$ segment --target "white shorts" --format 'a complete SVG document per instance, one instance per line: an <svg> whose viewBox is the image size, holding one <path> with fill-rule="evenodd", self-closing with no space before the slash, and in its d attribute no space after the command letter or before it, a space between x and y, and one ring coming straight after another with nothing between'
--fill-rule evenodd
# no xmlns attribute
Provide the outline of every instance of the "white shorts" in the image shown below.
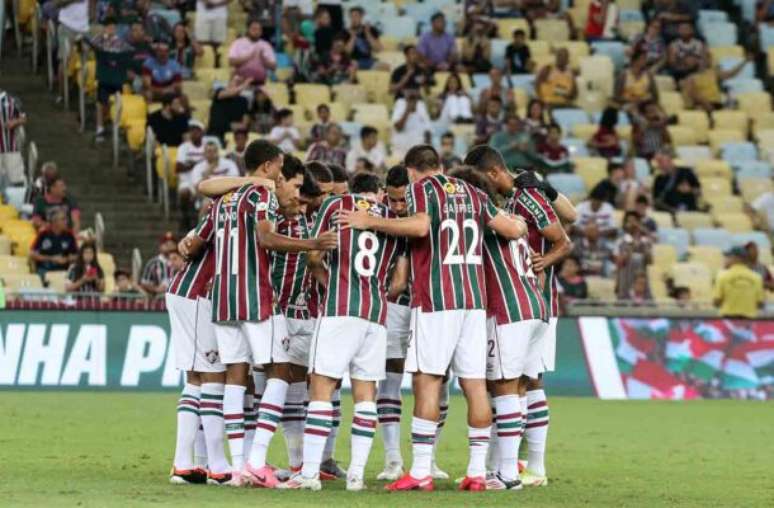
<svg viewBox="0 0 774 508"><path fill-rule="evenodd" d="M285 317L281 315L276 315L259 322L248 321L244 322L225 322L215 323L215 334L221 361L225 364L247 363L253 365L261 365L275 363L285 363L289 362L288 354L289 342Z"/></svg>
<svg viewBox="0 0 774 508"><path fill-rule="evenodd" d="M408 306L400 305L392 303L388 303L386 320L387 336L387 359L405 359L411 330L411 308Z"/></svg>
<svg viewBox="0 0 774 508"><path fill-rule="evenodd" d="M450 366L456 375L463 379L486 379L486 349L487 345L486 314L485 310L455 310L432 312L423 312L418 308L412 308L411 333L407 352L405 368L406 372L418 372L443 376Z"/></svg>
<svg viewBox="0 0 774 508"><path fill-rule="evenodd" d="M315 319L306 319L308 320L290 318L286 318L288 334L290 340L288 354L290 363L306 367L308 365L311 342L315 327Z"/></svg>
<svg viewBox="0 0 774 508"><path fill-rule="evenodd" d="M209 373L225 371L225 367L220 360L211 317L211 301L201 298L194 300L166 293L165 298L170 320L170 333L175 352L176 368L186 371L205 372Z"/></svg>
<svg viewBox="0 0 774 508"><path fill-rule="evenodd" d="M523 375L536 379L542 369L537 369L543 354L544 347L543 338L548 324L541 320L535 319L500 325L497 326L495 318L489 318L487 325L488 344L487 351L487 380L512 380L517 379Z"/></svg>
<svg viewBox="0 0 774 508"><path fill-rule="evenodd" d="M226 40L227 34L227 18L218 18L210 19L197 13L195 24L195 34L197 41L207 43L207 42L222 43Z"/></svg>
<svg viewBox="0 0 774 508"><path fill-rule="evenodd" d="M19 184L25 182L25 166L20 152L10 152L8 153L0 153L0 183L5 180L12 184Z"/></svg>
<svg viewBox="0 0 774 508"><path fill-rule="evenodd" d="M386 328L380 324L356 317L336 316L325 316L318 319L311 345L309 361L310 372L336 379L342 379L347 372L352 379L367 381L379 381L386 377L385 372L387 333Z"/></svg>
<svg viewBox="0 0 774 508"><path fill-rule="evenodd" d="M557 333L558 317L551 317L545 331L543 339L543 352L541 360L542 366L541 372L553 372L555 369L556 355Z"/></svg>

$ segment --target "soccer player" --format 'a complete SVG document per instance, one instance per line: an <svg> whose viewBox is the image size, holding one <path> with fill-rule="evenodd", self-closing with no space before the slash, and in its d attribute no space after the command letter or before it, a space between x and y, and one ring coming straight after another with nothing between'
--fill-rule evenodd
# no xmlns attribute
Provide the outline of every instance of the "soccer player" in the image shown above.
<svg viewBox="0 0 774 508"><path fill-rule="evenodd" d="M233 465L232 484L238 486L246 483L261 487L272 488L278 483L273 471L265 462L266 449L281 415L287 384L283 379L282 366L287 363L287 353L282 344L287 335L284 316L274 313L274 293L272 288L269 251L276 250L290 251L325 250L336 246L335 234L322 235L316 239L296 239L275 233L274 226L278 206L276 196L264 186L246 184L219 197L214 203L208 218L211 223L209 241L215 241L215 268L212 292L215 333L221 360L226 366L226 383L224 397L224 415ZM245 153L246 166L253 175L274 180L280 193L280 186L291 187L286 191L297 195L304 174L282 174L283 154L275 145L262 140L251 142ZM256 433L248 463L244 461L244 418L243 401L251 365L265 365L268 380L259 408ZM218 185L216 178L202 182L199 191L210 196Z"/></svg>
<svg viewBox="0 0 774 508"><path fill-rule="evenodd" d="M345 374L350 374L354 404L351 444L351 462L347 472L347 490L356 491L364 489L364 471L377 425L376 382L384 378L387 341L386 322L389 273L393 271L389 293L398 295L406 286L409 260L399 255L405 251L404 239L360 229L337 228L335 217L346 210L360 210L366 214L388 219L395 217L379 199L380 182L375 174L361 173L353 177L351 194L330 198L324 203L315 223L313 237L328 231L338 231L339 247L328 254L328 265L324 269L316 255L312 255L312 270L326 289L322 300L309 356L310 398L305 426L302 470L279 488L319 490L321 486L319 475L324 447L333 424L332 395Z"/></svg>
<svg viewBox="0 0 774 508"><path fill-rule="evenodd" d="M495 149L482 145L471 149L464 162L473 167L492 189L506 199L505 211L525 217L528 227L528 241L508 242L496 237L485 237L488 288L497 287L498 291L489 290L490 340L488 371L496 414L498 471L488 483L490 489L506 489L521 488L518 476L517 459L522 427L529 445L531 437L530 455L534 455L537 471L527 470L522 481L531 485L545 481L534 477L545 477L543 461L545 446L545 433L535 436L535 429L543 430L547 423L547 412L544 394L541 402L529 388L539 381L539 376L545 369L547 342L550 338L547 322L551 312L552 268L571 252L572 245L555 211L554 206L566 217L571 217L575 210L567 199L548 185L537 180L533 173L526 172L515 178L509 173L502 155ZM540 275L545 279L538 284L535 275ZM545 192L552 198L553 206Z"/></svg>
<svg viewBox="0 0 774 508"><path fill-rule="evenodd" d="M329 164L328 166L331 172L333 179L333 185L331 193L334 195L343 195L349 193L349 176L344 167L336 164Z"/></svg>
<svg viewBox="0 0 774 508"><path fill-rule="evenodd" d="M440 391L443 378L450 366L459 379L468 404L468 432L470 457L466 477L460 486L461 490L481 491L486 489L485 464L491 426L491 409L487 401L486 383L486 317L482 241L484 228L490 228L506 238L517 239L526 233L525 223L500 211L484 193L464 181L444 175L439 155L433 147L419 144L408 151L404 160L412 182L407 192L408 217L395 219L378 218L361 212L341 212L340 220L343 225L411 238L412 308L411 338L406 355L406 370L412 373L415 403L412 431L413 464L410 472L395 482L386 486L387 490L434 490L431 473L432 453L439 417Z"/></svg>

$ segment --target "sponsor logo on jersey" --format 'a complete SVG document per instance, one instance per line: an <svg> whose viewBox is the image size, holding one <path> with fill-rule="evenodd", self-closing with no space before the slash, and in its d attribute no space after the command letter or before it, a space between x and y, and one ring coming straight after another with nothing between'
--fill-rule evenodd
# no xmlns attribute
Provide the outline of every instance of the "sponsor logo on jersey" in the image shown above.
<svg viewBox="0 0 774 508"><path fill-rule="evenodd" d="M371 208L371 203L364 199L362 199L357 201L356 205L358 209L363 210L367 210Z"/></svg>

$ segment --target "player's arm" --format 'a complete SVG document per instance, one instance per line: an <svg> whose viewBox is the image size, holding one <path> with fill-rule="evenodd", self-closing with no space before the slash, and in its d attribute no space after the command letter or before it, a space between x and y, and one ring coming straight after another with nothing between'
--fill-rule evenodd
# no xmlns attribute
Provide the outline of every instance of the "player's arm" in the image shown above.
<svg viewBox="0 0 774 508"><path fill-rule="evenodd" d="M533 270L537 272L542 272L548 267L556 265L572 252L573 246L565 230L559 222L554 222L540 231L541 235L550 242L551 248L543 255L534 252L532 256Z"/></svg>
<svg viewBox="0 0 774 508"><path fill-rule="evenodd" d="M192 259L198 257L206 244L205 240L194 234L189 234L182 239L178 244L178 250L183 257L187 259Z"/></svg>
<svg viewBox="0 0 774 508"><path fill-rule="evenodd" d="M521 217L515 216L510 216L501 211L494 216L487 224L487 227L495 231L498 235L511 240L515 240L527 234L527 226L525 222Z"/></svg>
<svg viewBox="0 0 774 508"><path fill-rule="evenodd" d="M220 177L210 178L202 181L198 184L197 189L199 193L207 197L214 198L235 190L247 184L260 185L274 191L275 185L274 181L266 178L249 176L250 177Z"/></svg>
<svg viewBox="0 0 774 508"><path fill-rule="evenodd" d="M557 198L551 201L555 211L561 222L568 225L573 224L577 219L577 212L571 201L564 195L560 193L557 193Z"/></svg>
<svg viewBox="0 0 774 508"><path fill-rule="evenodd" d="M406 289L408 285L409 273L410 268L409 262L409 258L405 256L399 257L393 270L389 288L388 289L388 298L394 299L401 295Z"/></svg>
<svg viewBox="0 0 774 508"><path fill-rule="evenodd" d="M327 285L327 273L324 266L323 259L323 252L319 251L310 251L308 254L308 262L307 266L315 280L325 288Z"/></svg>
<svg viewBox="0 0 774 508"><path fill-rule="evenodd" d="M419 213L407 217L399 218L383 218L370 215L365 211L340 210L337 219L338 224L345 227L351 227L355 229L368 230L384 233L393 236L416 238L426 237L429 233L430 229L430 217L425 213Z"/></svg>
<svg viewBox="0 0 774 508"><path fill-rule="evenodd" d="M316 238L306 239L302 239L294 238L276 233L272 222L268 220L263 220L258 222L256 229L259 245L266 250L292 252L330 250L336 248L338 244L337 233L334 231L326 231L319 234Z"/></svg>

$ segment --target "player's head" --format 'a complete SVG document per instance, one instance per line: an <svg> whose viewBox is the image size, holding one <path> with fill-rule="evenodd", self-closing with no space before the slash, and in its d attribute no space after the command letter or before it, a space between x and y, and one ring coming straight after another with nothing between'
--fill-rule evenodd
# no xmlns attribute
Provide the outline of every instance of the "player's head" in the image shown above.
<svg viewBox="0 0 774 508"><path fill-rule="evenodd" d="M487 177L473 167L471 166L464 165L456 168L450 173L450 176L460 179L478 188L494 199L495 197L495 192Z"/></svg>
<svg viewBox="0 0 774 508"><path fill-rule="evenodd" d="M405 216L407 211L406 198L406 188L409 183L409 178L407 169L402 165L397 165L390 168L386 177L386 186L387 202L390 209L398 216Z"/></svg>
<svg viewBox="0 0 774 508"><path fill-rule="evenodd" d="M308 168L304 167L304 179L300 189L299 202L299 213L306 214L310 207L319 207L321 201L322 191L317 180Z"/></svg>
<svg viewBox="0 0 774 508"><path fill-rule="evenodd" d="M314 178L320 190L320 194L305 200L308 213L318 210L322 202L331 195L334 186L332 173L327 165L318 161L311 161L306 163L306 168Z"/></svg>
<svg viewBox="0 0 774 508"><path fill-rule="evenodd" d="M304 179L305 168L302 162L297 158L287 154L284 159L280 177L277 181L276 194L279 205L287 217L299 213L299 204L300 192Z"/></svg>
<svg viewBox="0 0 774 508"><path fill-rule="evenodd" d="M346 171L342 166L335 164L329 164L328 166L332 175L333 183L332 194L337 195L343 195L349 193L349 176Z"/></svg>
<svg viewBox="0 0 774 508"><path fill-rule="evenodd" d="M478 145L471 150L465 157L464 164L470 166L487 179L490 186L500 194L505 194L509 192L513 189L513 177L508 173L507 165L499 151L486 145Z"/></svg>
<svg viewBox="0 0 774 508"><path fill-rule="evenodd" d="M379 194L381 186L381 182L378 176L372 173L367 173L364 172L353 175L350 187L352 194L374 195L375 197Z"/></svg>
<svg viewBox="0 0 774 508"><path fill-rule="evenodd" d="M281 169L283 165L283 154L282 150L272 143L265 140L255 140L249 144L245 152L245 165L248 174L253 174L257 176L264 176L276 181L279 177Z"/></svg>
<svg viewBox="0 0 774 508"><path fill-rule="evenodd" d="M442 172L442 166L439 154L431 145L424 144L420 145L416 145L407 152L404 158L404 164L412 181L416 181L428 175Z"/></svg>

